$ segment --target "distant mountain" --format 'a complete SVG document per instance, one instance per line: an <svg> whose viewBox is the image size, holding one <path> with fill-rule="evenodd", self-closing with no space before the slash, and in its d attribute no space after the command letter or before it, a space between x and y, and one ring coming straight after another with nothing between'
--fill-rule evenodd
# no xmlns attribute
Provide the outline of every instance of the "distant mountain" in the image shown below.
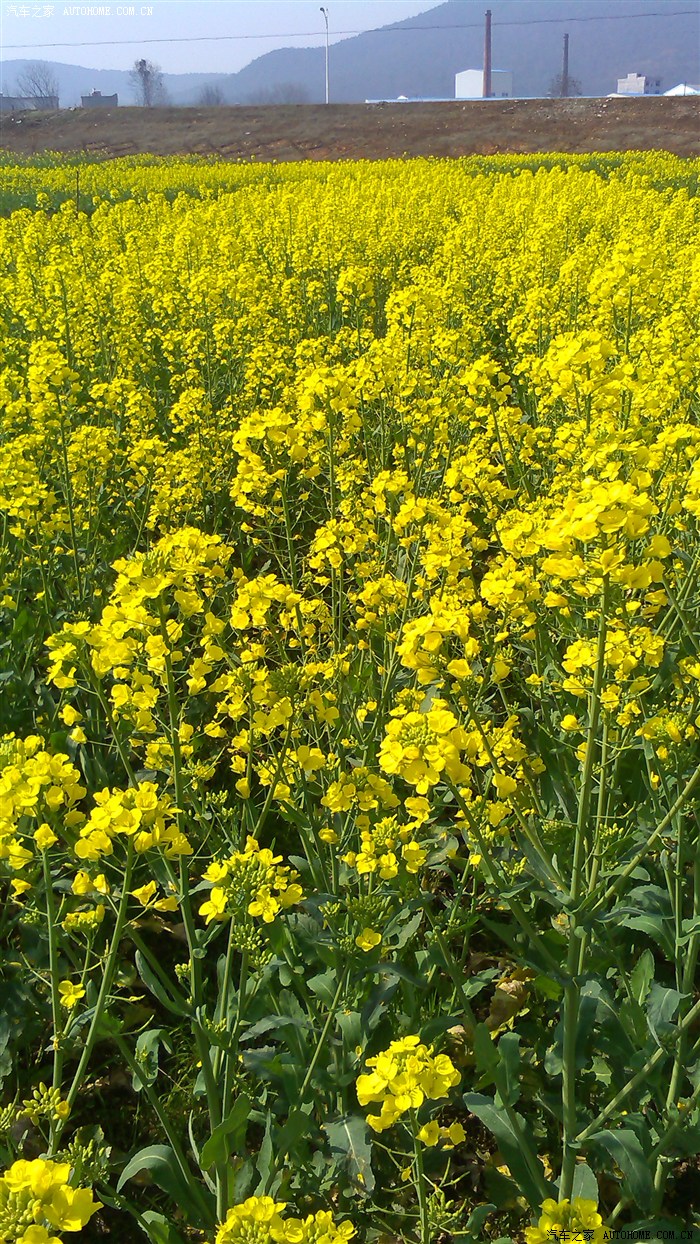
<svg viewBox="0 0 700 1244"><path fill-rule="evenodd" d="M563 33L570 33L570 75L579 81L584 95L605 95L615 90L617 79L633 71L662 78L662 91L682 82L700 81L700 8L697 0L489 0L493 18L493 67L512 71L516 96L546 96L561 66ZM455 74L460 70L482 66L485 0L449 0L423 14L332 44L330 51L331 102L355 102L370 98L422 97L453 98ZM322 101L324 97L324 48L278 49L256 59L235 74L210 73L164 74L164 84L172 103L196 104L205 86L218 87L228 103ZM128 71L95 70L71 65L51 64L59 81L61 106L73 106L94 87L104 94L118 92L120 105L134 102ZM12 94L17 74L28 62L17 60L0 65L3 93Z"/></svg>
<svg viewBox="0 0 700 1244"><path fill-rule="evenodd" d="M563 33L570 34L570 74L580 81L584 95L604 95L616 90L617 79L632 71L662 78L662 89L700 78L700 8L696 0L488 0L492 13L493 67L512 71L516 96L547 96L552 80L561 69ZM452 0L413 18L339 42L330 49L331 101L350 102L367 98L426 97L454 97L454 73L482 66L485 0ZM324 49L278 49L255 60L223 83L228 98L242 102L250 95L285 83L302 85L315 103L324 99Z"/></svg>

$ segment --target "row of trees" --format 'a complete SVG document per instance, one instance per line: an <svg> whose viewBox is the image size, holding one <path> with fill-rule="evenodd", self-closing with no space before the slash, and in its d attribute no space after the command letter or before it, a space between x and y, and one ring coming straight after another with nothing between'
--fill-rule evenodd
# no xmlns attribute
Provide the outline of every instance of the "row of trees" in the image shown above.
<svg viewBox="0 0 700 1244"><path fill-rule="evenodd" d="M165 106L170 102L160 66L144 57L136 60L130 74L130 80L136 103L143 107ZM45 62L33 62L28 64L16 78L16 94L23 98L36 100L59 96L59 80L50 65ZM309 94L302 85L293 83L281 83L275 86L251 95L246 102L252 104L288 104L309 102ZM202 88L197 102L202 106L222 106L229 102L219 83L209 83Z"/></svg>
<svg viewBox="0 0 700 1244"><path fill-rule="evenodd" d="M169 102L160 66L149 60L142 58L136 60L130 74L131 85L138 105L145 107L166 106ZM40 99L59 95L59 82L50 65L44 62L35 62L26 66L17 78L17 93L24 98ZM308 94L303 86L292 83L282 83L276 86L257 93L246 101L251 104L285 104L310 102ZM225 105L228 101L221 86L215 82L204 86L199 95L198 104L209 107ZM559 74L552 80L549 91L550 97L558 97L564 94L563 76ZM581 83L576 79L568 76L566 86L568 96L581 95Z"/></svg>
<svg viewBox="0 0 700 1244"><path fill-rule="evenodd" d="M137 104L146 107L162 106L169 103L160 66L142 57L136 60L130 74L130 80ZM40 61L28 63L16 78L16 94L22 98L36 100L59 96L59 81L50 64Z"/></svg>

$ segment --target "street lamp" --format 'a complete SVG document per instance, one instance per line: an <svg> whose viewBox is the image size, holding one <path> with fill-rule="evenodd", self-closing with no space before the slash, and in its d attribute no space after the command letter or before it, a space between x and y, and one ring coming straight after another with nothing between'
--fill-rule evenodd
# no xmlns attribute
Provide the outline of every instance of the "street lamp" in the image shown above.
<svg viewBox="0 0 700 1244"><path fill-rule="evenodd" d="M325 103L329 104L329 27L328 8L321 6L320 10L324 16L325 24Z"/></svg>

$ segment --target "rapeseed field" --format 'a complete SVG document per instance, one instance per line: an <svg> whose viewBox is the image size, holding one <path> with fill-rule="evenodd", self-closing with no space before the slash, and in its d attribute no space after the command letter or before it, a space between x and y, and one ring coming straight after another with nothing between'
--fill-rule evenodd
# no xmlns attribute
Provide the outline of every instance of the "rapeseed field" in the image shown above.
<svg viewBox="0 0 700 1244"><path fill-rule="evenodd" d="M2 520L0 619L0 1242L54 1244L74 1237L157 1244L447 1244L451 1241L598 1244L621 1231L652 1239L694 1238L700 1146L700 623L700 264L697 166L661 153L257 167L188 160L73 161L51 156L2 166L0 237L0 513Z"/></svg>

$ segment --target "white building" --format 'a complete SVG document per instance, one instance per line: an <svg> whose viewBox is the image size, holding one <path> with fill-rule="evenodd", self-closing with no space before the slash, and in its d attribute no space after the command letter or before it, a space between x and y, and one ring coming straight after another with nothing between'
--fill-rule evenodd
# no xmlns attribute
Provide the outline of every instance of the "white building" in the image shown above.
<svg viewBox="0 0 700 1244"><path fill-rule="evenodd" d="M483 98L483 69L468 69L455 74L455 99L478 99ZM513 76L510 71L491 69L491 98L513 98Z"/></svg>
<svg viewBox="0 0 700 1244"><path fill-rule="evenodd" d="M700 85L696 84L681 83L675 87L670 89L663 94L666 96L695 96L700 95Z"/></svg>
<svg viewBox="0 0 700 1244"><path fill-rule="evenodd" d="M635 73L628 73L625 78L617 79L617 94L622 95L640 96L645 95L661 95L661 79Z"/></svg>

